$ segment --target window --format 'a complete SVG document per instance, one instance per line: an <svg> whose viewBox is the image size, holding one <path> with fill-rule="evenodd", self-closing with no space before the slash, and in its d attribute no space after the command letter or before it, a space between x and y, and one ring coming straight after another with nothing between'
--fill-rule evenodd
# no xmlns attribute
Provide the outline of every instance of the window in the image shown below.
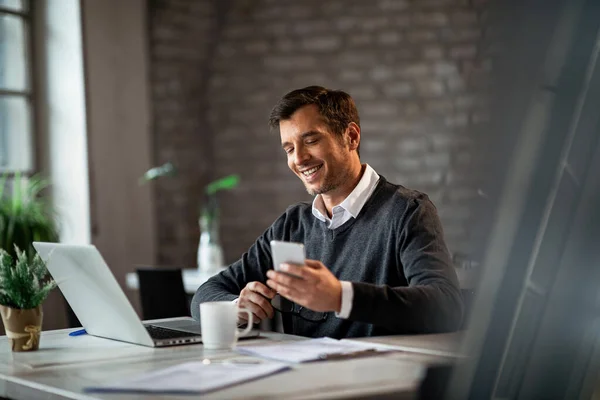
<svg viewBox="0 0 600 400"><path fill-rule="evenodd" d="M30 40L32 23L29 4L27 0L0 0L0 171L16 172L17 171L30 172L33 167L32 125L33 112L32 108L31 67L30 62L31 44Z"/></svg>

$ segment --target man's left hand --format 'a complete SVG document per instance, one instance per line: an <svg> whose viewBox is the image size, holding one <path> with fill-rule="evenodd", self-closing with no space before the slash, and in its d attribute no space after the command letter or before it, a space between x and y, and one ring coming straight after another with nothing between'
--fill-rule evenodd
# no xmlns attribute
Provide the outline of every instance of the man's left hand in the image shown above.
<svg viewBox="0 0 600 400"><path fill-rule="evenodd" d="M340 312L341 308L342 287L341 283L320 261L314 260L305 260L305 265L281 264L279 272L271 270L267 272L268 279L266 283L270 287L277 291L282 296L295 303L314 311L321 312Z"/></svg>

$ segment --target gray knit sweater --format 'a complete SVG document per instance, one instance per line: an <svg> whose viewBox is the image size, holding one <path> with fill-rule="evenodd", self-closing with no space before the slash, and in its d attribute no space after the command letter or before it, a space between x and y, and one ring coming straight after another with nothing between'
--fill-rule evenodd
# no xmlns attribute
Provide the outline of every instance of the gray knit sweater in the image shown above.
<svg viewBox="0 0 600 400"><path fill-rule="evenodd" d="M289 207L256 241L243 257L209 280L198 289L192 301L192 316L199 321L199 304L208 301L234 300L247 283L254 281L266 282L266 273L272 266L269 241L278 240L304 243L307 258L321 261L338 279L352 282L354 294L349 319L339 319L331 312L323 322L311 322L289 314L283 314L284 330L288 333L310 337L330 336L334 338L442 332L458 329L462 316L462 302L455 271L451 265L440 222L435 207L425 194L389 183L381 176L377 186L357 217L332 230L328 229L326 224L313 216L310 203L302 203Z"/></svg>

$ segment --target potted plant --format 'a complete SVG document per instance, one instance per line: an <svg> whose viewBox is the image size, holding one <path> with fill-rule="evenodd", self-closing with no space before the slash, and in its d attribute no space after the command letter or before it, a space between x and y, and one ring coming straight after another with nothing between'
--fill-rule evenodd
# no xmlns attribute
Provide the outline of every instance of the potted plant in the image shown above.
<svg viewBox="0 0 600 400"><path fill-rule="evenodd" d="M17 173L12 180L12 189L10 193L5 193L8 185L8 175L4 173L0 180L0 248L9 253L12 257L16 257L15 246L24 251L31 260L35 256L35 251L32 246L32 241L54 242L58 241L58 233L56 222L55 213L49 199L41 196L41 192L49 186L48 181L38 176L34 176L26 179Z"/></svg>
<svg viewBox="0 0 600 400"><path fill-rule="evenodd" d="M209 183L205 188L204 194L205 198L204 204L200 213L199 222L201 235L197 255L198 270L205 272L213 272L223 267L224 262L222 249L219 238L220 212L216 194L220 191L233 189L238 186L240 180L239 176L234 174L221 178ZM166 163L160 166L152 168L147 171L140 177L139 182L141 184L166 176L174 176L177 172L176 168L170 163Z"/></svg>
<svg viewBox="0 0 600 400"><path fill-rule="evenodd" d="M220 211L217 199L217 193L222 190L229 190L235 188L239 183L239 175L230 175L209 183L205 188L205 192L206 200L203 207L199 221L201 234L200 239L197 257L198 267L200 271L207 272L216 271L224 266L224 260L222 247L219 238L220 216Z"/></svg>
<svg viewBox="0 0 600 400"><path fill-rule="evenodd" d="M166 176L174 176L177 172L175 168L172 163L168 162L158 167L154 167L146 171L139 179L139 184L142 185L150 181L155 180L161 177Z"/></svg>
<svg viewBox="0 0 600 400"><path fill-rule="evenodd" d="M52 289L56 287L55 281L50 277L45 265L38 255L30 257L16 246L14 250L16 257L11 256L7 251L0 249L0 312L5 329L12 351L17 352L38 350L43 315L42 304Z"/></svg>

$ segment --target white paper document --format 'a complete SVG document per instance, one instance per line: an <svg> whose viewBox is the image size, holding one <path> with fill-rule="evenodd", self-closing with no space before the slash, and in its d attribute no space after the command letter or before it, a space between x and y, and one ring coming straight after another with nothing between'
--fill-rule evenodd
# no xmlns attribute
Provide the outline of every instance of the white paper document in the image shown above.
<svg viewBox="0 0 600 400"><path fill-rule="evenodd" d="M239 346L234 350L240 353L283 362L293 363L297 363L320 360L326 360L356 356L383 351L388 351L390 350L376 344L342 340L338 340L327 337L323 338L286 342L281 344L269 345Z"/></svg>
<svg viewBox="0 0 600 400"><path fill-rule="evenodd" d="M286 364L273 362L264 362L255 364L229 363L217 363L205 364L201 362L190 362L140 375L116 382L98 386L85 388L85 392L120 392L143 393L180 394L202 394L244 382L261 378L289 369Z"/></svg>

